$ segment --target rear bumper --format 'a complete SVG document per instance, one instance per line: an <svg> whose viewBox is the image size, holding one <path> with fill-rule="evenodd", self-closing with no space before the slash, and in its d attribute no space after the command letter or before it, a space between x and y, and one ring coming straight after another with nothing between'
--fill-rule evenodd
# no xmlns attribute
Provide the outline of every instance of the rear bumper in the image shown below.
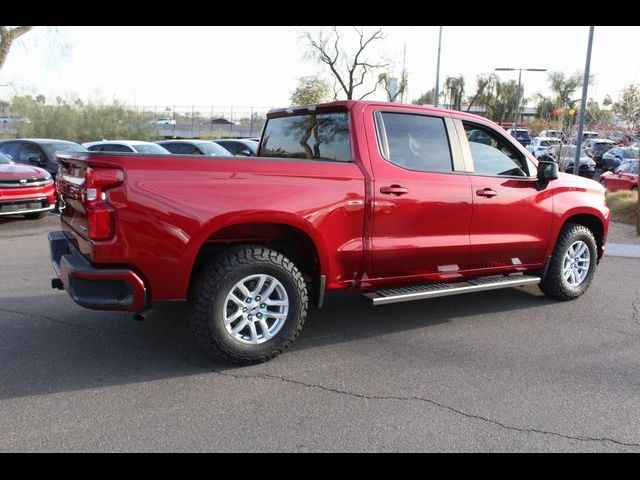
<svg viewBox="0 0 640 480"><path fill-rule="evenodd" d="M102 310L140 311L145 308L147 301L147 290L142 279L133 271L128 269L97 268L93 267L86 257L80 253L62 231L53 231L48 234L53 268L59 278L52 280L52 288L64 288L76 303L87 308Z"/></svg>

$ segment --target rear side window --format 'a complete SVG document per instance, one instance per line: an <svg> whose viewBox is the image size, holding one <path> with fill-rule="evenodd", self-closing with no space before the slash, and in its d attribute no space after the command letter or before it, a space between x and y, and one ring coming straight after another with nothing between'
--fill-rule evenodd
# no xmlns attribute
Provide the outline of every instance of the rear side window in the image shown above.
<svg viewBox="0 0 640 480"><path fill-rule="evenodd" d="M384 134L386 138L385 153L387 160L396 165L410 170L430 172L452 172L452 158L445 125L443 118L412 114L383 112L380 116L383 126Z"/></svg>
<svg viewBox="0 0 640 480"><path fill-rule="evenodd" d="M263 141L259 155L265 157L294 158L312 160L319 160L345 162L351 161L347 112L337 112L335 113L319 113L269 119L264 132Z"/></svg>

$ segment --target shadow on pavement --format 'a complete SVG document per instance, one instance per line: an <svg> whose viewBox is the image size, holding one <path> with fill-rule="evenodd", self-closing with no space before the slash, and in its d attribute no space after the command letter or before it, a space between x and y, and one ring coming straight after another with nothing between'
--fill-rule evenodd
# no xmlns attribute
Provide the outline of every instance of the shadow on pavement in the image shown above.
<svg viewBox="0 0 640 480"><path fill-rule="evenodd" d="M63 293L38 297L0 299L0 395L3 399L151 381L237 367L226 364L212 357L195 341L188 323L188 310L185 305L177 304L156 311L144 322L134 322L129 314L86 310L73 304ZM306 349L357 341L386 334L429 328L439 324L460 321L464 316L486 315L488 321L492 313L545 306L551 301L534 293L535 288L498 291L374 307L362 302L359 295L330 294L322 310L312 309L304 329L291 350L302 352ZM286 353L272 361L285 370L289 360Z"/></svg>

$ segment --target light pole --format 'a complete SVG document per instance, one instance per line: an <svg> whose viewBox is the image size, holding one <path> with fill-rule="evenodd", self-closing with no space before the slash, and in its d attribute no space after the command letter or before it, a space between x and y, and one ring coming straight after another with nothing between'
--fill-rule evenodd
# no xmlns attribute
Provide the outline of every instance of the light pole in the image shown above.
<svg viewBox="0 0 640 480"><path fill-rule="evenodd" d="M516 93L515 109L515 113L513 127L513 131L514 137L516 132L519 115L520 103L521 77L522 71L546 72L546 69L532 68L494 68L495 71L519 71L518 81L518 85Z"/></svg>
<svg viewBox="0 0 640 480"><path fill-rule="evenodd" d="M439 106L439 87L440 65L441 50L442 30L442 26L440 26L439 29L438 51L437 58L437 62L436 81L434 95L434 106L437 107Z"/></svg>
<svg viewBox="0 0 640 480"><path fill-rule="evenodd" d="M574 176L579 174L582 138L583 134L586 105L590 71L591 56L594 30L594 26L590 26L589 33L585 66L580 113L579 121L578 134L576 141L576 155L574 161L573 172Z"/></svg>

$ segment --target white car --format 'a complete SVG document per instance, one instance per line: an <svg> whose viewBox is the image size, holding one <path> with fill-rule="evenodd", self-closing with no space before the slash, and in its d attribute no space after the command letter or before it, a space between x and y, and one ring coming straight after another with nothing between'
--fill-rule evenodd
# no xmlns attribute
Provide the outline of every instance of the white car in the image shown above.
<svg viewBox="0 0 640 480"><path fill-rule="evenodd" d="M176 125L176 123L175 119L171 118L158 118L160 119L153 120L148 123L151 125Z"/></svg>
<svg viewBox="0 0 640 480"><path fill-rule="evenodd" d="M559 130L555 130L550 129L546 130L542 130L539 134L538 137L548 137L560 139L562 142L566 141L566 137L564 133Z"/></svg>
<svg viewBox="0 0 640 480"><path fill-rule="evenodd" d="M532 143L526 146L527 150L528 150L537 158L542 155L546 153L550 147L555 147L560 146L562 142L561 142L560 138L548 137L544 137L540 136L533 139Z"/></svg>
<svg viewBox="0 0 640 480"><path fill-rule="evenodd" d="M132 140L103 140L101 141L90 142L82 144L87 150L97 152L139 153L150 154L172 154L167 149L157 144L149 142Z"/></svg>

